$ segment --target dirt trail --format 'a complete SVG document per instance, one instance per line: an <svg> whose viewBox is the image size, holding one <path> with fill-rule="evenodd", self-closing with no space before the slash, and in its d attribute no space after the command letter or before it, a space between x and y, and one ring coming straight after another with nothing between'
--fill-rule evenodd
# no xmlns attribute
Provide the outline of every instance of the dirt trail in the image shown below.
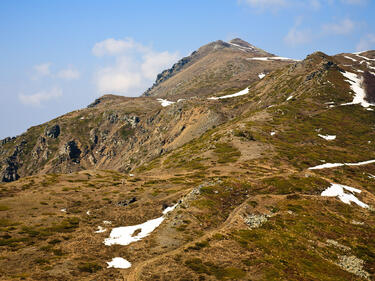
<svg viewBox="0 0 375 281"><path fill-rule="evenodd" d="M123 275L125 280L129 281L133 281L140 280L139 277L143 268L152 263L169 255L174 255L182 251L186 248L194 245L198 242L206 239L211 237L218 232L224 230L226 226L228 226L236 217L240 212L247 201L246 199L242 204L235 208L224 223L219 227L210 231L204 235L174 250L167 252L163 254L139 263L132 267L130 273L124 272Z"/></svg>

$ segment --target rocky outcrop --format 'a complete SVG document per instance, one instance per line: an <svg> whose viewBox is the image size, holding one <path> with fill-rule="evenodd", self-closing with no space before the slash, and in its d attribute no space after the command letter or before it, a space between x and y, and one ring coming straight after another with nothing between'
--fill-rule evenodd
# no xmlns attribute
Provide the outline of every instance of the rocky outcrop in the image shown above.
<svg viewBox="0 0 375 281"><path fill-rule="evenodd" d="M68 157L68 160L72 160L74 162L79 163L80 161L81 151L78 147L77 143L73 140L68 142L64 145L64 146L62 150L62 154Z"/></svg>
<svg viewBox="0 0 375 281"><path fill-rule="evenodd" d="M45 134L47 137L54 138L54 139L58 137L60 134L60 126L56 124L57 125L54 125L50 127L46 128Z"/></svg>

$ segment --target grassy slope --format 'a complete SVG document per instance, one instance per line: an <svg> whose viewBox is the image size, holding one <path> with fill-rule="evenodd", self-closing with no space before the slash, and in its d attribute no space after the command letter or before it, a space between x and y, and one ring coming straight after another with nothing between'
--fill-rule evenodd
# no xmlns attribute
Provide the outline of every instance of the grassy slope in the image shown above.
<svg viewBox="0 0 375 281"><path fill-rule="evenodd" d="M209 131L184 146L162 156L135 171L135 177L109 171L90 171L69 175L53 175L30 177L14 183L3 184L0 203L2 255L0 259L2 279L52 279L148 280L361 280L337 265L341 256L356 256L364 261L364 271L375 274L374 212L355 205L347 205L334 198L324 198L319 195L332 181L359 188L363 191L358 197L367 204L374 205L374 179L369 178L369 174L375 175L375 165L309 171L308 167L320 164L322 159L328 162L353 162L374 159L374 113L357 106L338 106L331 108L325 103L333 101L336 105L352 100L349 87L336 67L324 68L325 61L332 59L317 53L302 63L273 73L252 87L249 95L231 100L214 101L207 106L214 106L219 102L225 112L242 112L230 121ZM111 220L113 226L131 225L160 216L162 203L170 204L184 197L183 202L150 237L128 246L105 246L101 243L108 233L94 234L95 228L105 220ZM120 255L133 263L132 268L126 270L106 269L105 261ZM267 221L258 228L250 229L243 220L250 214L265 214L269 216ZM118 207L113 203L136 196L139 201L127 207ZM337 135L337 140L329 142L318 137L318 133ZM315 71L313 79L305 78ZM67 208L67 213L61 213L60 208ZM89 217L86 213L87 209L93 211ZM340 243L334 247L332 240Z"/></svg>

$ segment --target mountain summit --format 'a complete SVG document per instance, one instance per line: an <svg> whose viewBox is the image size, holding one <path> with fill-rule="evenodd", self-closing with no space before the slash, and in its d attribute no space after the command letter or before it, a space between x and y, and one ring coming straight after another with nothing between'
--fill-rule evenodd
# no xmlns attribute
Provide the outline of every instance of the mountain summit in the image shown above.
<svg viewBox="0 0 375 281"><path fill-rule="evenodd" d="M238 38L226 42L219 40L203 46L189 56L181 59L169 69L165 70L158 75L154 84L142 96L166 97L176 99L197 96L205 96L219 93L222 91L230 89L239 89L247 86L258 79L259 73L268 73L291 62L292 61L285 61L274 63L274 61L256 61L250 59L258 57L274 57L274 55L256 47Z"/></svg>

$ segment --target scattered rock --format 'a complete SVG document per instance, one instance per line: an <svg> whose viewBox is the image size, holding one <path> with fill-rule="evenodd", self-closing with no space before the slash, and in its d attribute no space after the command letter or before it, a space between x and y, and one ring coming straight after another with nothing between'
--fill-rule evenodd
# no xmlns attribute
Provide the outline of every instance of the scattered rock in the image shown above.
<svg viewBox="0 0 375 281"><path fill-rule="evenodd" d="M267 221L270 216L268 215L262 214L258 215L254 214L251 214L246 217L244 217L244 222L248 225L250 229L257 228L258 228L262 225L267 222Z"/></svg>
<svg viewBox="0 0 375 281"><path fill-rule="evenodd" d="M328 239L327 238L326 243L340 249L344 251L350 251L351 249L352 248L343 245L334 240L330 239Z"/></svg>
<svg viewBox="0 0 375 281"><path fill-rule="evenodd" d="M344 255L339 257L339 260L338 265L343 269L349 272L365 279L370 280L370 274L363 269L363 267L364 261L354 256L348 256Z"/></svg>
<svg viewBox="0 0 375 281"><path fill-rule="evenodd" d="M137 199L138 198L134 197L128 200L124 200L117 202L117 205L120 206L127 206L137 201Z"/></svg>

